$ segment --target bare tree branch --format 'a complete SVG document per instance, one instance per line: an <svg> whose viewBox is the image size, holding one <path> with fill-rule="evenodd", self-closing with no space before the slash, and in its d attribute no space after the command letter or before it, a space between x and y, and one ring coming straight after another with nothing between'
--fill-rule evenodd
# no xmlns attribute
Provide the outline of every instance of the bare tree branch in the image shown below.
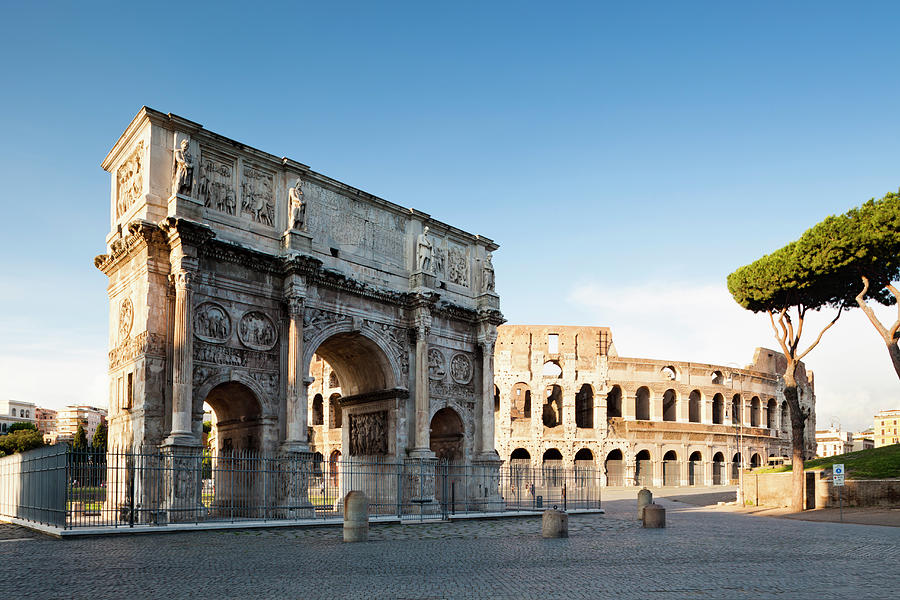
<svg viewBox="0 0 900 600"><path fill-rule="evenodd" d="M891 343L891 337L884 325L880 321L875 314L872 308L865 302L865 296L869 288L869 280L867 276L861 276L864 286L861 292L855 298L858 305L882 337L886 343ZM897 322L900 323L900 317Z"/></svg>
<svg viewBox="0 0 900 600"><path fill-rule="evenodd" d="M885 286L892 294L897 301L898 313L898 318L889 330L890 336L890 340L895 343L898 341L898 332L900 332L900 290L890 283Z"/></svg>
<svg viewBox="0 0 900 600"><path fill-rule="evenodd" d="M788 355L788 349L785 342L787 333L783 325L783 318L786 309L781 309L779 316L779 324L781 325L782 331L780 332L778 327L775 322L773 312L772 310L767 310L767 314L769 315L771 325L775 334L776 339L779 343L786 356Z"/></svg>
<svg viewBox="0 0 900 600"><path fill-rule="evenodd" d="M836 315L832 321L822 329L815 341L802 353L796 359L798 362L804 358L820 341L825 332L833 326L837 321L840 317L843 311L844 307L844 302L839 307Z"/></svg>

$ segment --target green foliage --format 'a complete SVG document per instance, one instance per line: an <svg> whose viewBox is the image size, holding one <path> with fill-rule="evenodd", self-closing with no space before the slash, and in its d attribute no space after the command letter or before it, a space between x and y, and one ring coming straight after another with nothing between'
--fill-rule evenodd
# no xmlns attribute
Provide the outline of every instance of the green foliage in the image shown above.
<svg viewBox="0 0 900 600"><path fill-rule="evenodd" d="M106 452L107 447L107 439L108 433L106 424L101 423L97 428L92 438L91 446L95 450Z"/></svg>
<svg viewBox="0 0 900 600"><path fill-rule="evenodd" d="M731 273L727 279L728 290L742 307L755 312L781 309L794 306L815 309L825 306L846 307L855 304L855 297L862 289L861 276L870 278L870 297L883 304L891 304L896 300L884 287L900 277L900 195L891 193L878 200L873 199L841 215L828 217L805 232L798 240Z"/></svg>
<svg viewBox="0 0 900 600"><path fill-rule="evenodd" d="M895 478L900 477L900 444L887 446L806 461L804 466L805 470L814 469L829 469L836 463L845 465L847 479L872 479ZM762 473L787 472L793 470L790 465L756 471Z"/></svg>
<svg viewBox="0 0 900 600"><path fill-rule="evenodd" d="M44 445L43 437L41 433L34 429L21 429L0 437L0 456L27 451L40 447Z"/></svg>
<svg viewBox="0 0 900 600"><path fill-rule="evenodd" d="M7 430L8 434L16 431L27 430L34 431L38 431L37 427L34 424L26 422L16 422L11 424L10 424Z"/></svg>
<svg viewBox="0 0 900 600"><path fill-rule="evenodd" d="M207 434L211 433L212 425L211 421L203 421L202 425L203 427L203 432Z"/></svg>
<svg viewBox="0 0 900 600"><path fill-rule="evenodd" d="M87 450L88 446L87 437L83 427L80 423L75 434L73 441L73 449L81 451Z"/></svg>

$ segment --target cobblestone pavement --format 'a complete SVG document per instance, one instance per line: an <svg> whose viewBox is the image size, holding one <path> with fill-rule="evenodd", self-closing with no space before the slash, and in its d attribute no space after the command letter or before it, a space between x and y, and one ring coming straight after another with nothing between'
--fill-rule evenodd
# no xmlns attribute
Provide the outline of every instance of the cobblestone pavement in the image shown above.
<svg viewBox="0 0 900 600"><path fill-rule="evenodd" d="M19 598L389 598L414 599L453 598L653 598L783 598L885 598L885 591L900 588L900 528L811 522L750 516L659 500L667 509L668 529L643 531L633 518L634 499L606 502L607 515L571 515L569 539L541 540L540 517L408 525L376 525L371 528L369 544L342 544L340 528L237 530L53 540L40 536L22 543L0 543L0 581Z"/></svg>

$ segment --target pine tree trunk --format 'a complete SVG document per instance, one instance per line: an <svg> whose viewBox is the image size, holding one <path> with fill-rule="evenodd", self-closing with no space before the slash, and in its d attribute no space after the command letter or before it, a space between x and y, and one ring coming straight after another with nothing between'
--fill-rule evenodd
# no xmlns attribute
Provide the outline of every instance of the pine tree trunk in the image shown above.
<svg viewBox="0 0 900 600"><path fill-rule="evenodd" d="M895 342L887 342L887 348L897 375L900 377L900 346Z"/></svg>
<svg viewBox="0 0 900 600"><path fill-rule="evenodd" d="M784 394L789 407L792 429L792 484L791 505L792 511L799 512L804 510L804 475L805 417L800 407L798 390L795 375L796 364L789 360L784 376L785 384Z"/></svg>

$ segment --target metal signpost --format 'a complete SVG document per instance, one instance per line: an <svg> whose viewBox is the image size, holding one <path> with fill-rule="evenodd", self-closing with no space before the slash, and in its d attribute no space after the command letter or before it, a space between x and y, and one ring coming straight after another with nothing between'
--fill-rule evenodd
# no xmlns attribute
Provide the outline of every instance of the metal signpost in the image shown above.
<svg viewBox="0 0 900 600"><path fill-rule="evenodd" d="M832 481L834 486L839 488L840 519L843 520L842 511L842 488L844 487L845 473L844 464L836 464L833 465Z"/></svg>

